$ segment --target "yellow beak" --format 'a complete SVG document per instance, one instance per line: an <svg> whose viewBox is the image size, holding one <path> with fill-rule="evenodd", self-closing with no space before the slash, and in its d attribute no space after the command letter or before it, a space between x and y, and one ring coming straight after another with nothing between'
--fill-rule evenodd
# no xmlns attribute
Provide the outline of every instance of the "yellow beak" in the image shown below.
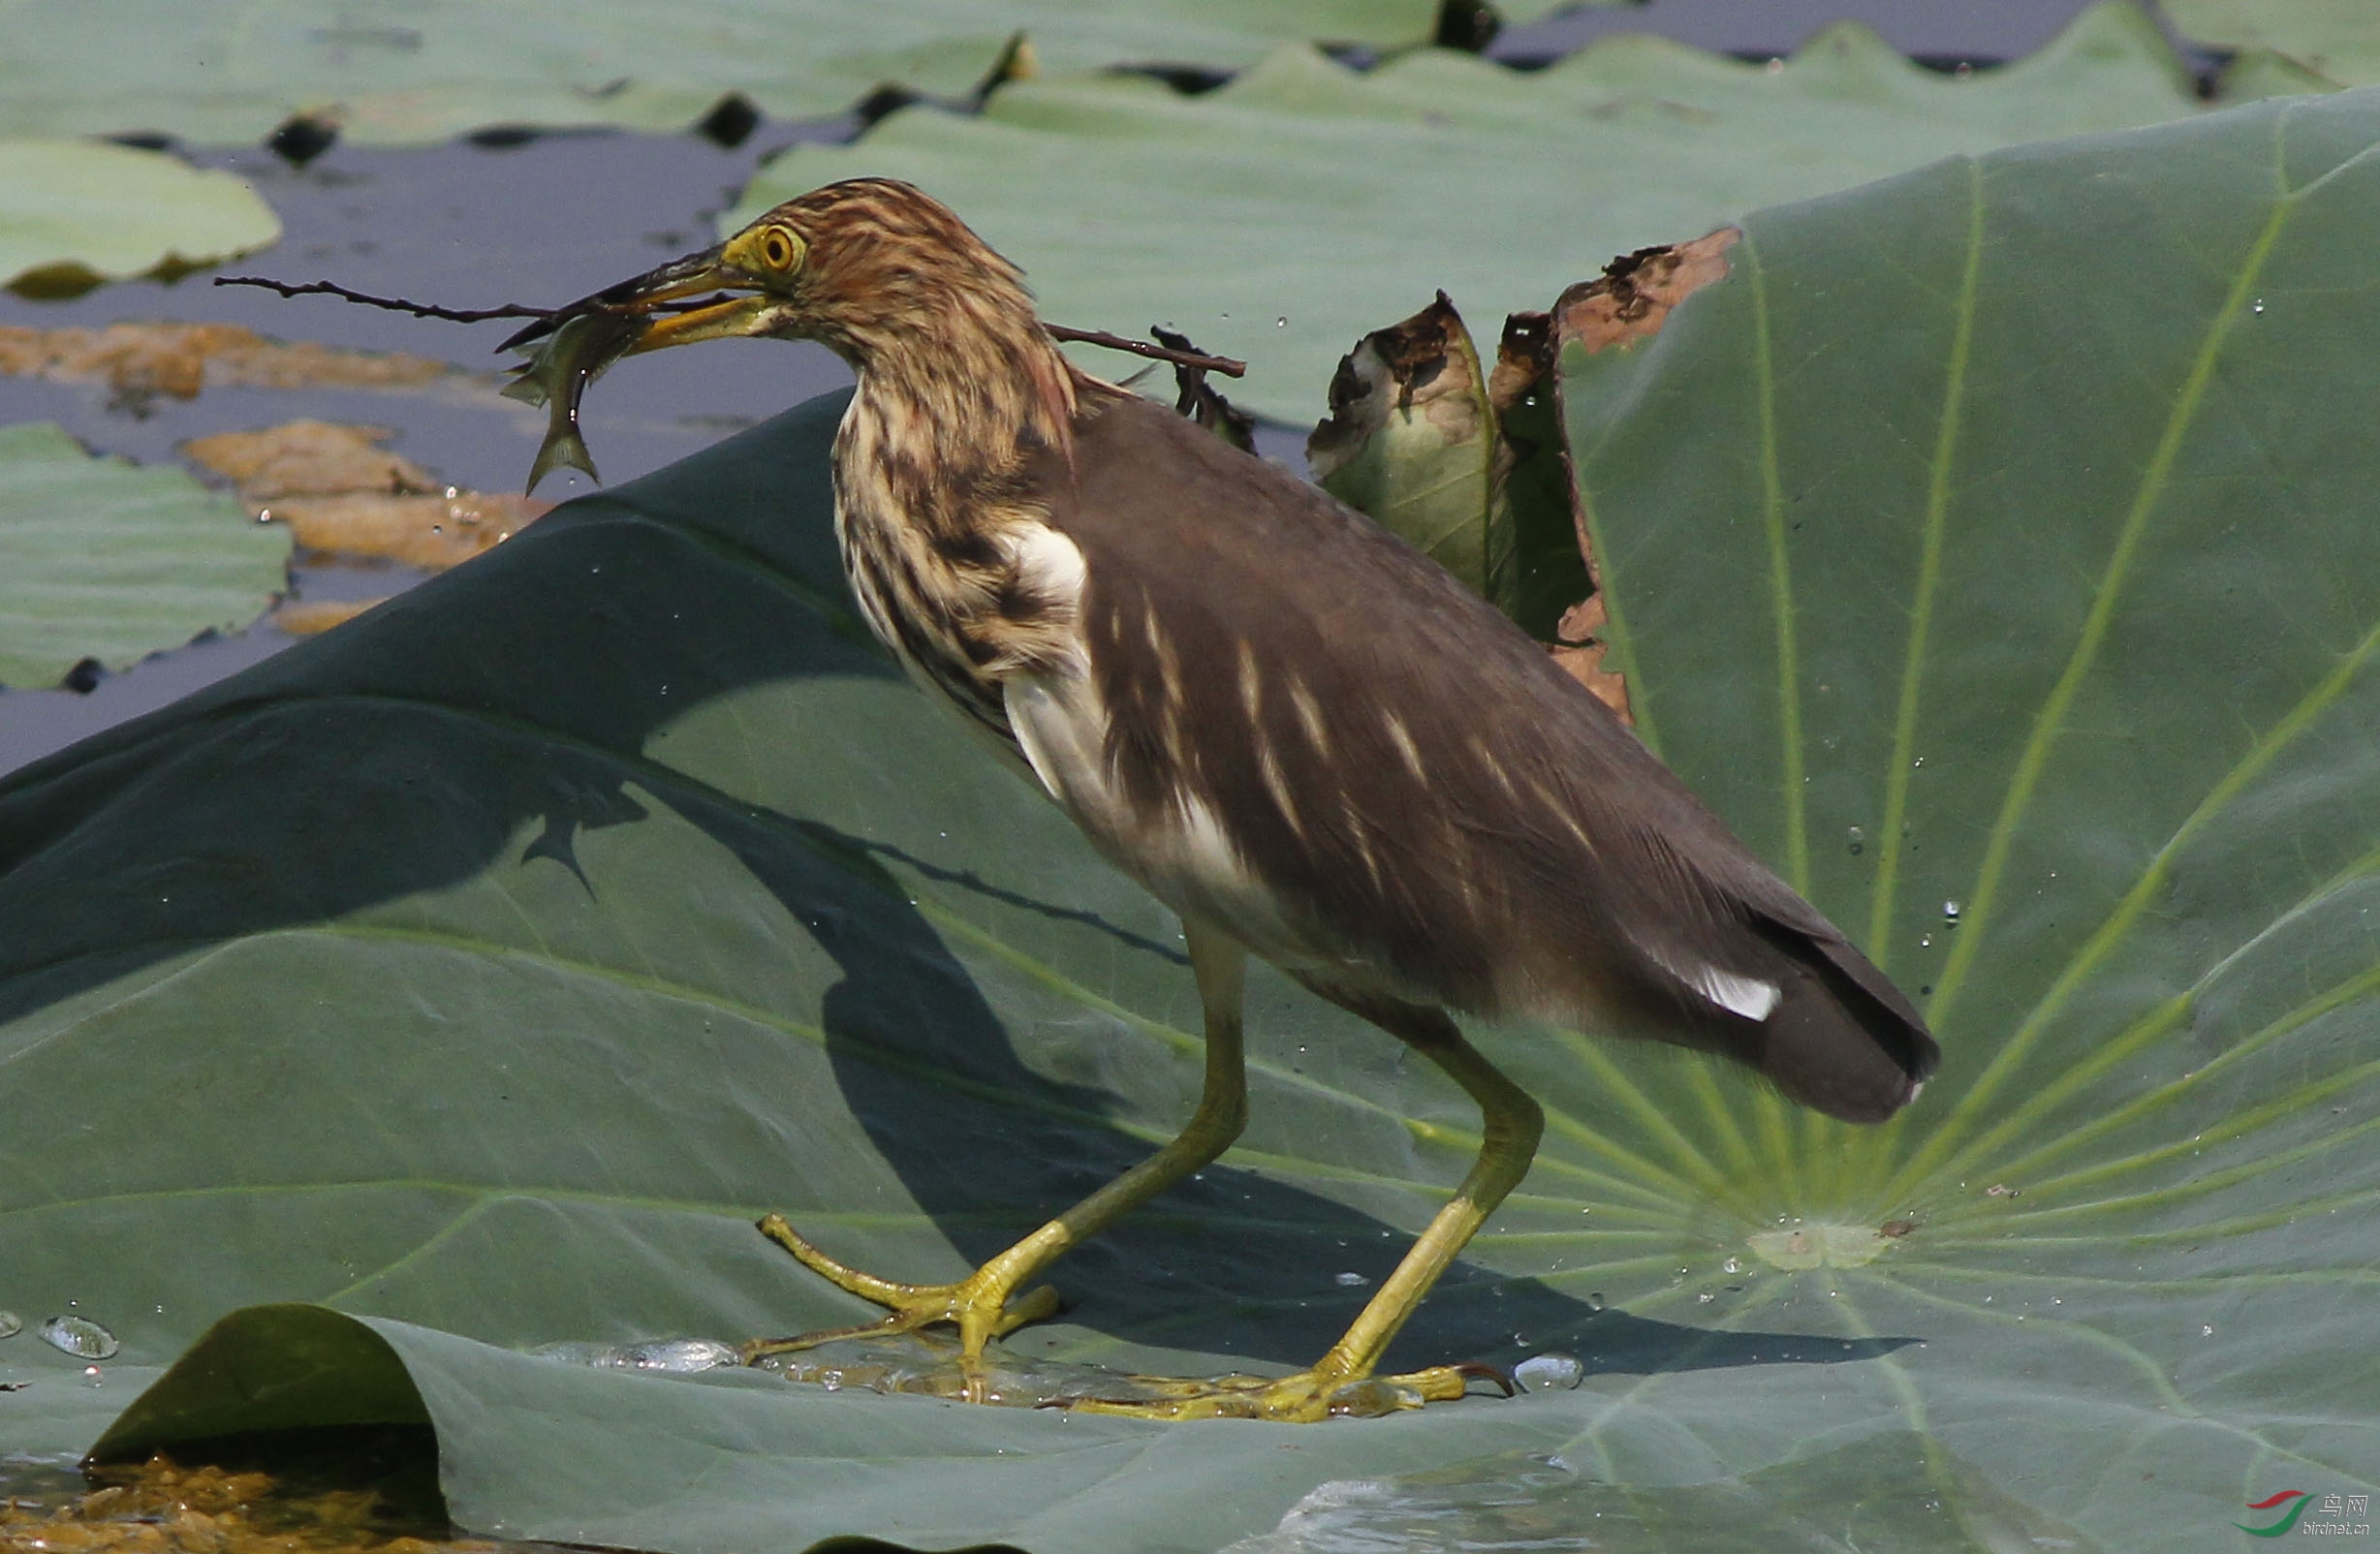
<svg viewBox="0 0 2380 1554"><path fill-rule="evenodd" d="M755 333L771 301L754 276L723 261L721 247L682 258L581 298L526 326L503 343L499 351L519 349L548 335L573 319L590 314L643 315L649 320L622 355L641 354L698 341ZM688 299L723 293L746 294L719 296L694 307L672 307Z"/></svg>

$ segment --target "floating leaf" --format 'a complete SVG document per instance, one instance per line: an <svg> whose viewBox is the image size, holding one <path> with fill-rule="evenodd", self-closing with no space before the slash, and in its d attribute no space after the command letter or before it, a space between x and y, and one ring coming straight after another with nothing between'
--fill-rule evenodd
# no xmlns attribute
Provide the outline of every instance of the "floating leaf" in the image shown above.
<svg viewBox="0 0 2380 1554"><path fill-rule="evenodd" d="M209 631L234 631L253 621L286 586L290 542L286 532L254 523L233 499L206 490L185 474L92 456L54 423L0 426L0 685L53 687L85 659L118 669Z"/></svg>
<svg viewBox="0 0 2380 1554"><path fill-rule="evenodd" d="M1233 399L1273 420L1310 424L1337 361L1354 341L1443 288L1476 320L1539 309L1617 253L1701 234L1761 205L1822 195L1955 154L2055 136L2145 125L2199 112L2195 85L2152 22L2131 5L2097 6L2031 58L1962 79L1917 67L1861 26L1832 27L1773 71L1643 35L1608 38L1538 73L1521 74L1463 53L1427 49L1359 74L1307 47L1285 48L1219 89L1187 99L1145 78L1054 78L1006 88L975 118L918 109L892 115L852 145L797 144L764 170L721 224L734 231L770 205L818 184L861 173L904 177L939 197L1026 271L1049 318L1134 335L1164 323L1251 365Z"/></svg>
<svg viewBox="0 0 2380 1554"><path fill-rule="evenodd" d="M964 94L1000 61L1015 32L1025 29L1044 70L1083 71L1120 64L1236 69L1280 42L1319 39L1380 47L1419 44L1432 32L1435 0L1174 0L1126 7L1086 7L1064 0L887 0L859 8L827 0L735 0L693 16L660 16L633 0L519 0L498 7L436 7L372 0L261 22L250 0L177 0L170 6L27 0L10 9L9 50L0 57L0 131L26 134L162 132L202 143L255 143L297 114L293 150L317 145L326 130L361 144L428 143L486 125L607 125L676 131L717 114L731 95L778 117L814 118L845 111L882 83L952 99ZM1505 0L1498 8L1512 21L1542 16L1558 0Z"/></svg>
<svg viewBox="0 0 2380 1554"><path fill-rule="evenodd" d="M273 243L281 232L277 217L245 182L226 171L194 169L168 155L116 145L69 140L0 139L0 285L49 295L72 295L111 279L199 267Z"/></svg>

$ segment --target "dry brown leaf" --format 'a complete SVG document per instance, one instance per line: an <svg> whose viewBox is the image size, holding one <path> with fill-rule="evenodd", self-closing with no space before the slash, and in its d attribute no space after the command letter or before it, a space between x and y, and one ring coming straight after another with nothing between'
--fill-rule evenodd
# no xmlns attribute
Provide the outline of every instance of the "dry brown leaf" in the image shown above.
<svg viewBox="0 0 2380 1554"><path fill-rule="evenodd" d="M458 491L454 495L395 495L371 491L285 498L258 511L259 517L288 523L301 549L354 556L384 558L433 572L448 569L489 549L552 506L531 497Z"/></svg>
<svg viewBox="0 0 2380 1554"><path fill-rule="evenodd" d="M308 602L298 601L284 602L271 615L271 623L290 636L302 637L315 636L341 625L383 603L385 599Z"/></svg>
<svg viewBox="0 0 2380 1554"><path fill-rule="evenodd" d="M289 524L301 550L387 559L433 572L446 570L484 552L550 509L553 504L522 495L484 493L439 483L434 474L379 445L391 430L301 420L255 431L220 434L185 443L183 451L203 468L232 480L255 517Z"/></svg>
<svg viewBox="0 0 2380 1554"><path fill-rule="evenodd" d="M1726 252L1742 236L1740 231L1730 226L1688 242L1643 249L1613 260L1597 279L1572 286L1557 299L1553 311L1555 332L1562 342L1576 341L1591 353L1656 333L1672 309L1695 291L1727 275Z"/></svg>
<svg viewBox="0 0 2380 1554"><path fill-rule="evenodd" d="M200 466L234 482L242 497L256 504L289 496L374 491L395 494L423 494L440 490L440 482L421 466L378 445L393 435L392 429L301 420L256 431L224 433L184 443L182 451Z"/></svg>
<svg viewBox="0 0 2380 1554"><path fill-rule="evenodd" d="M1607 646L1601 636L1609 622L1603 597L1599 592L1566 611L1557 625L1558 643L1549 650L1556 663L1613 711L1623 723L1633 724L1624 675L1603 667Z"/></svg>
<svg viewBox="0 0 2380 1554"><path fill-rule="evenodd" d="M283 342L227 323L116 323L100 328L0 326L0 374L106 382L117 395L193 397L206 385L276 388L417 388L443 379L471 380L472 376L446 363L405 354L376 354L339 349L313 342Z"/></svg>

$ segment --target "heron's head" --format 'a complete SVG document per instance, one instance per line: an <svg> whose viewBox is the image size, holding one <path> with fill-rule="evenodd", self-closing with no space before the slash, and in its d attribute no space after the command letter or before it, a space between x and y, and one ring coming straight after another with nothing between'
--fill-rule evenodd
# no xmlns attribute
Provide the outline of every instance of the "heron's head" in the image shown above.
<svg viewBox="0 0 2380 1554"><path fill-rule="evenodd" d="M743 336L816 339L863 368L887 357L962 345L968 336L986 343L1043 339L1021 274L940 203L907 183L865 177L830 184L776 206L714 248L693 254L599 292L516 337L517 343L534 339L576 312L643 315L648 321L625 354L642 354L709 339Z"/></svg>

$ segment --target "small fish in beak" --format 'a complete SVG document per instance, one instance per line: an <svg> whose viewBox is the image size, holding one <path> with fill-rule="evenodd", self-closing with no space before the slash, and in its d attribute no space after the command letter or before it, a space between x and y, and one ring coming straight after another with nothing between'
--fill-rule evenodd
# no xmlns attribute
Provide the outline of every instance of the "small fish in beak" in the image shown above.
<svg viewBox="0 0 2380 1554"><path fill-rule="evenodd" d="M548 408L548 427L527 480L530 490L556 466L568 465L599 480L579 427L579 405L587 387L611 365L626 356L696 339L748 332L762 299L724 295L754 288L751 276L721 262L722 248L688 256L568 304L526 326L497 348L528 353L503 392L509 397Z"/></svg>
<svg viewBox="0 0 2380 1554"><path fill-rule="evenodd" d="M586 387L610 365L632 351L651 322L648 316L611 312L574 312L534 343L524 343L528 357L515 366L516 378L502 391L507 397L548 408L548 429L531 467L525 488L531 490L556 467L567 465L600 481L579 426L579 408Z"/></svg>

